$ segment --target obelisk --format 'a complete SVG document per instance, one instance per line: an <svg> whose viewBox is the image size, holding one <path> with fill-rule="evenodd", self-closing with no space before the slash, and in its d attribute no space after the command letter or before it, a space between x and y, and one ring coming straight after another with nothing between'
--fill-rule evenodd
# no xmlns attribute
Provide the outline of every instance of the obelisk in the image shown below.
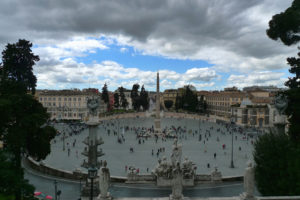
<svg viewBox="0 0 300 200"><path fill-rule="evenodd" d="M161 128L160 113L160 100L159 85L159 72L157 72L157 84L156 99L156 113L154 123L155 121L155 125L154 129L155 133L161 133Z"/></svg>

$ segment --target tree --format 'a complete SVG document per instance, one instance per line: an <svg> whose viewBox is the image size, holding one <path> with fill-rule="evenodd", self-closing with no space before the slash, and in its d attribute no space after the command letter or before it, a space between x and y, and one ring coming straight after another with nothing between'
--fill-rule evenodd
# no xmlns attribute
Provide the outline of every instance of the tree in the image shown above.
<svg viewBox="0 0 300 200"><path fill-rule="evenodd" d="M269 29L266 30L267 34L271 39L276 40L280 39L284 44L289 46L295 44L300 41L300 34L299 36L300 28L299 30L300 24L300 0L294 0L291 6L283 12L279 14L274 15L270 21L269 24Z"/></svg>
<svg viewBox="0 0 300 200"><path fill-rule="evenodd" d="M17 43L13 44L8 44L2 54L3 69L1 70L3 74L2 75L3 79L11 80L15 81L23 86L23 92L31 91L34 95L37 80L32 70L33 65L35 65L35 62L39 61L39 56L33 54L31 48L33 44L28 41L20 39Z"/></svg>
<svg viewBox="0 0 300 200"><path fill-rule="evenodd" d="M119 108L120 105L119 100L119 95L116 91L116 93L114 93L114 106L115 108Z"/></svg>
<svg viewBox="0 0 300 200"><path fill-rule="evenodd" d="M280 39L284 44L289 46L298 43L300 40L300 0L294 0L291 6L281 13L273 16L271 21L269 23L269 29L267 30L267 34L271 39L276 40ZM289 79L289 80L284 84L290 88L286 92L282 93L287 96L289 102L286 110L286 114L288 115L289 124L289 128L288 132L293 140L299 143L300 141L300 126L299 122L300 118L300 59L292 57L291 58L287 58L287 62L291 67L289 71L290 73L295 74L295 77ZM300 51L297 55L300 56Z"/></svg>
<svg viewBox="0 0 300 200"><path fill-rule="evenodd" d="M183 108L186 110L191 111L195 111L197 107L198 103L197 94L190 89L190 86L187 86L184 93L183 97L182 101L183 99Z"/></svg>
<svg viewBox="0 0 300 200"><path fill-rule="evenodd" d="M292 145L289 138L286 134L282 133L276 134L270 133L259 136L258 140L254 143L254 160L256 164L255 171L255 175L256 185L260 193L265 196L271 196L296 195L300 195L300 170L300 156L299 158L300 149Z"/></svg>
<svg viewBox="0 0 300 200"><path fill-rule="evenodd" d="M140 84L134 84L132 88L131 93L132 105L134 110L139 110L140 106L140 100L138 91L140 86L138 85Z"/></svg>
<svg viewBox="0 0 300 200"><path fill-rule="evenodd" d="M128 104L127 100L124 93L124 88L122 87L120 87L119 90L120 95L119 95L121 99L120 98L121 102L121 107L125 109L127 108Z"/></svg>
<svg viewBox="0 0 300 200"><path fill-rule="evenodd" d="M284 84L290 88L286 91L282 92L288 99L288 106L285 112L288 117L289 125L288 136L284 133L274 134L266 134L260 137L255 144L254 159L256 163L255 172L255 176L257 187L260 193L264 195L300 195L300 171L300 159L299 155L300 151L300 126L299 122L300 118L300 58L287 58L288 63L291 67L289 72L296 75L290 79ZM294 0L291 7L284 12L273 16L271 21L269 23L269 28L267 31L267 35L274 40L280 39L284 44L289 46L297 43L300 39L299 32L300 34L300 0Z"/></svg>
<svg viewBox="0 0 300 200"><path fill-rule="evenodd" d="M148 109L149 107L149 102L148 91L147 93L144 87L144 84L141 89L140 96L140 103L143 108L144 111Z"/></svg>
<svg viewBox="0 0 300 200"><path fill-rule="evenodd" d="M24 40L20 40L15 44L8 44L2 53L3 57L2 72L0 79L0 138L4 141L5 149L11 155L11 168L18 184L15 184L13 190L16 200L19 200L27 194L25 191L31 190L32 186L28 185L24 179L24 174L21 165L21 160L22 156L31 156L39 160L44 159L50 152L50 142L54 137L56 133L55 129L47 125L49 118L45 108L34 98L33 94L35 90L36 78L32 71L32 67L38 59L38 56L32 54L30 47L33 45L28 41ZM29 90L32 94L28 93Z"/></svg>
<svg viewBox="0 0 300 200"><path fill-rule="evenodd" d="M29 181L16 176L13 168L14 168L13 162L8 154L2 150L0 150L0 180L6 180L0 182L0 194L9 195L14 194L19 187L20 186L24 199L33 199L34 189L32 185L27 182ZM23 176L23 171L22 174Z"/></svg>
<svg viewBox="0 0 300 200"><path fill-rule="evenodd" d="M178 110L183 108L183 101L182 97L177 94L179 93L176 94L176 97L175 108L177 112Z"/></svg>
<svg viewBox="0 0 300 200"><path fill-rule="evenodd" d="M173 101L171 100L165 100L164 103L165 107L169 110L173 105Z"/></svg>
<svg viewBox="0 0 300 200"><path fill-rule="evenodd" d="M198 108L200 113L205 113L207 108L207 104L205 100L204 101L204 96L202 95L201 94L200 99L198 103L198 107L200 108Z"/></svg>
<svg viewBox="0 0 300 200"><path fill-rule="evenodd" d="M295 77L289 77L289 80L284 84L289 87L289 90L285 91L284 94L288 97L289 103L288 101L288 106L285 113L288 115L289 127L288 133L292 140L298 143L300 143L300 123L299 125L300 119L300 51L298 54L298 58L290 57L292 58L287 58L288 64L292 67L288 70L291 74L295 74Z"/></svg>
<svg viewBox="0 0 300 200"><path fill-rule="evenodd" d="M105 103L107 104L107 111L109 108L109 96L107 86L106 82L102 88L102 94L101 98L104 102Z"/></svg>

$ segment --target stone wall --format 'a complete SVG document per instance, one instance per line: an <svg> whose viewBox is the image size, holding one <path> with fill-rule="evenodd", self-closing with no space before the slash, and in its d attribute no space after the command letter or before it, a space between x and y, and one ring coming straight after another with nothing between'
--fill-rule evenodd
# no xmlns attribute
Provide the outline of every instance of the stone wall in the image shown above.
<svg viewBox="0 0 300 200"><path fill-rule="evenodd" d="M156 182L156 178L155 175L149 174L128 174L127 179L125 183L154 183Z"/></svg>
<svg viewBox="0 0 300 200"><path fill-rule="evenodd" d="M52 167L42 163L43 162L38 162L29 157L23 160L24 164L32 169L41 173L56 177L72 180L85 180L87 177L87 173L81 172L76 170L72 172L70 171L58 169ZM154 175L148 174L140 174L138 175L132 175L127 177L115 176L111 176L111 182L128 183L156 183L156 178ZM211 175L204 175L196 174L195 177L194 181L195 185L207 182L211 182ZM229 177L222 177L222 181L224 182L228 182L243 181L243 176L231 176ZM188 182L187 185L189 185Z"/></svg>

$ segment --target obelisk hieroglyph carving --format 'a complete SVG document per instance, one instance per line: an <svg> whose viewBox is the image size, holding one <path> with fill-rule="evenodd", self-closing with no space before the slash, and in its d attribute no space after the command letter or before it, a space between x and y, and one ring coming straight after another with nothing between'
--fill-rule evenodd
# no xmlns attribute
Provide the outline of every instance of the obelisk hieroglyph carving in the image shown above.
<svg viewBox="0 0 300 200"><path fill-rule="evenodd" d="M160 96L159 89L160 91L159 86L159 72L157 72L157 84L156 99L156 112L155 119L154 121L155 125L154 129L155 133L161 133L161 128L160 113Z"/></svg>

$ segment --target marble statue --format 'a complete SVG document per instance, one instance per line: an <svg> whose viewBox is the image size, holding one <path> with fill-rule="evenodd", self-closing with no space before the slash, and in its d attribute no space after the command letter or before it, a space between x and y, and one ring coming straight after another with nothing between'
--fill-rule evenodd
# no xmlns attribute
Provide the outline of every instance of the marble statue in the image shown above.
<svg viewBox="0 0 300 200"><path fill-rule="evenodd" d="M221 182L222 180L222 175L220 171L219 172L217 166L215 166L215 168L211 173L211 181L214 182Z"/></svg>
<svg viewBox="0 0 300 200"><path fill-rule="evenodd" d="M165 156L164 156L162 160L160 159L158 160L158 164L152 172L157 176L160 177L170 178L171 177L171 173L172 169L171 166L167 160Z"/></svg>
<svg viewBox="0 0 300 200"><path fill-rule="evenodd" d="M87 107L89 111L89 114L92 116L97 116L97 111L100 105L100 97L97 97L93 96L91 97L87 97Z"/></svg>
<svg viewBox="0 0 300 200"><path fill-rule="evenodd" d="M111 198L108 191L110 182L110 173L108 168L107 167L107 163L105 160L103 163L103 167L100 168L99 173L100 171L99 179L100 195L100 199L109 199Z"/></svg>
<svg viewBox="0 0 300 200"><path fill-rule="evenodd" d="M287 97L281 94L275 97L275 106L278 111L280 115L282 115L286 109L288 105L288 101Z"/></svg>
<svg viewBox="0 0 300 200"><path fill-rule="evenodd" d="M244 192L245 193L241 194L241 199L244 200L253 200L255 199L254 194L255 183L254 178L254 169L252 165L251 161L248 161L247 166L248 166L245 171L244 178Z"/></svg>
<svg viewBox="0 0 300 200"><path fill-rule="evenodd" d="M189 160L188 159L186 156L185 158L182 165L183 177L186 178L192 178L194 176L195 172L195 168L193 162Z"/></svg>
<svg viewBox="0 0 300 200"><path fill-rule="evenodd" d="M176 164L178 161L180 165L181 161L182 151L182 146L181 144L177 144L177 140L175 137L174 142L172 150L171 158L172 166L176 166Z"/></svg>
<svg viewBox="0 0 300 200"><path fill-rule="evenodd" d="M178 200L183 199L182 191L183 189L183 176L182 171L180 167L180 163L178 161L173 169L172 174L173 179L172 180L172 194L170 195L170 199L173 200Z"/></svg>

